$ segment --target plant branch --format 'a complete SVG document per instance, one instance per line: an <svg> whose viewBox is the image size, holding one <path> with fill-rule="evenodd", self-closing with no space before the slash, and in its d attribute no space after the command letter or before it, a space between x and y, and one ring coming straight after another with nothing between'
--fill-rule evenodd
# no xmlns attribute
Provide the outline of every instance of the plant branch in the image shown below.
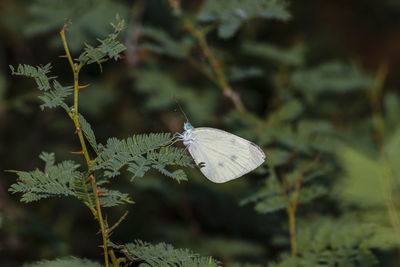
<svg viewBox="0 0 400 267"><path fill-rule="evenodd" d="M71 66L73 72L74 78L74 104L73 108L69 114L75 125L76 131L78 135L82 149L88 168L88 172L92 173L92 162L89 155L85 142L79 121L78 112L78 106L79 84L79 71L83 65L81 64L74 63L69 50L65 35L66 29L67 31L68 21L64 26L60 33L66 54L66 56ZM91 174L90 177L91 182L96 206L96 212L94 212L94 208L92 206L90 209L95 217L98 221L100 226L103 240L103 245L105 262L105 266L109 267L108 258L107 239L107 230L104 225L104 221L102 215L100 203L97 189L97 185L95 177Z"/></svg>
<svg viewBox="0 0 400 267"><path fill-rule="evenodd" d="M296 213L297 207L299 203L299 197L301 186L301 184L304 173L308 172L319 159L320 158L320 154L318 154L314 159L314 160L310 162L302 172L296 177L295 182L295 189L293 193L292 197L286 208L287 216L288 214L289 224L289 228L291 248L291 254L294 258L297 254L297 250L296 227ZM288 196L287 190L284 190L285 197L289 197Z"/></svg>
<svg viewBox="0 0 400 267"><path fill-rule="evenodd" d="M384 85L389 69L387 63L384 62L380 65L377 73L376 82L369 96L371 105L373 121L373 132L377 142L382 159L382 176L379 180L381 181L384 192L385 203L387 208L391 224L398 239L400 240L400 216L397 210L398 199L396 197L393 191L394 177L392 168L385 153L385 130L384 117L383 119L381 104Z"/></svg>
<svg viewBox="0 0 400 267"><path fill-rule="evenodd" d="M205 33L197 29L194 25L191 20L184 16L180 6L180 0L169 0L170 5L173 10L177 13L183 22L184 26L192 36L196 38L205 57L213 70L217 80L217 84L223 92L224 96L230 99L234 105L236 109L242 112L245 111L245 108L238 93L233 90L229 83L227 78L222 69L220 61L217 60L211 50L206 40ZM211 80L214 81L214 79Z"/></svg>

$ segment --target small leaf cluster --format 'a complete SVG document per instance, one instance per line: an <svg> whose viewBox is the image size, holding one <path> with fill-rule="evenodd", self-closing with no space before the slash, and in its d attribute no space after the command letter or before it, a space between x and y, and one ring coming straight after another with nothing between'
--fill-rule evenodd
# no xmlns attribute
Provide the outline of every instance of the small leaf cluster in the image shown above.
<svg viewBox="0 0 400 267"><path fill-rule="evenodd" d="M67 111L69 111L69 107L67 105L64 100L73 93L73 86L62 86L55 78L57 77L49 77L47 76L52 68L50 62L44 66L40 66L34 67L26 64L22 65L20 64L16 70L13 66L9 66L11 70L13 75L25 76L34 79L39 90L44 91L39 97L44 103L40 107L43 111L45 107L46 108L53 108L59 106L63 107Z"/></svg>
<svg viewBox="0 0 400 267"><path fill-rule="evenodd" d="M37 201L44 198L59 196L70 196L75 197L83 201L86 205L90 206L90 203L94 203L92 188L89 181L89 174L78 170L79 165L70 160L64 161L56 165L54 153L43 152L40 157L45 163L45 167L43 171L37 169L31 172L21 171L14 171L18 176L18 181L10 186L9 191L13 193L22 193L21 201L28 202ZM102 188L98 188L104 190L103 194L100 196L104 205L108 207L126 203L132 203L132 201L128 195L114 190L107 190Z"/></svg>
<svg viewBox="0 0 400 267"><path fill-rule="evenodd" d="M376 226L369 224L360 224L344 220L340 221L325 218L306 226L302 227L298 234L298 246L299 248L297 257L284 256L281 262L274 264L270 264L271 267L308 266L378 266L378 260L371 250L375 247L369 243L374 237L376 230Z"/></svg>
<svg viewBox="0 0 400 267"><path fill-rule="evenodd" d="M200 266L206 267L221 266L220 262L211 257L202 256L187 249L176 249L171 244L161 243L154 245L137 239L135 242L119 246L113 245L117 248L124 254L129 261L134 262L139 262L141 266L157 267L162 266L197 267Z"/></svg>
<svg viewBox="0 0 400 267"><path fill-rule="evenodd" d="M180 166L185 167L192 166L192 159L187 155L183 149L170 146L172 139L170 133L162 133L158 134L138 135L121 140L114 138L108 139L106 145L99 145L99 152L97 158L93 160L93 170L102 170L105 177L111 178L120 174L120 170L127 165L127 170L133 174L132 179L136 177L143 177L146 172L152 168L156 169L161 173L178 181L187 180L186 175L181 169L176 170L172 172L166 169L166 165Z"/></svg>
<svg viewBox="0 0 400 267"><path fill-rule="evenodd" d="M101 63L105 62L110 59L118 60L120 57L120 53L126 49L125 45L120 42L117 38L122 30L126 27L125 25L125 21L121 19L119 15L116 16L117 23L115 24L111 23L112 27L114 28L114 32L108 35L109 37L103 40L99 39L98 40L100 44L96 47L94 47L86 43L85 46L84 52L79 56L78 60L81 65L96 63L101 67Z"/></svg>
<svg viewBox="0 0 400 267"><path fill-rule="evenodd" d="M198 17L199 21L217 23L218 27L218 35L222 38L229 38L233 36L243 23L250 19L257 18L287 20L291 17L287 9L287 5L286 1L276 0L254 0L250 1L230 0L222 0L218 1L208 1L204 4L199 12Z"/></svg>
<svg viewBox="0 0 400 267"><path fill-rule="evenodd" d="M96 262L91 261L86 259L82 259L74 257L69 257L65 258L57 259L51 261L47 260L42 261L29 264L24 264L23 267L67 267L71 266L78 267L99 267L103 266Z"/></svg>
<svg viewBox="0 0 400 267"><path fill-rule="evenodd" d="M60 106L70 113L72 109L64 102L73 92L73 86L64 86L56 80L56 77L47 77L52 67L50 63L49 63L44 66L38 66L36 67L24 64L22 65L18 65L17 69L10 65L11 70L13 75L25 76L34 79L39 90L44 91L39 97L44 103L39 107L43 110L45 108L54 108ZM125 27L125 21L117 15L116 18L116 24L111 24L114 29L113 33L109 34L108 37L102 40L98 39L100 43L97 47L93 47L87 44L84 52L79 57L77 60L81 66L97 62L101 68L101 63L102 63L110 59L119 60L119 54L125 50L126 48L121 42L116 39L120 33Z"/></svg>

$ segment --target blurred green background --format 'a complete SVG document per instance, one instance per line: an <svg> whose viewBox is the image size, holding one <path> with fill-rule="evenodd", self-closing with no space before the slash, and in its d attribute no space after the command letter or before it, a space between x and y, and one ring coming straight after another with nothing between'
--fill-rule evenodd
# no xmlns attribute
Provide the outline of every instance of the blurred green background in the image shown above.
<svg viewBox="0 0 400 267"><path fill-rule="evenodd" d="M400 84L400 2L396 0L310 1L295 1L266 8L270 13L261 15L252 9L253 1L221 1L219 6L208 1L182 1L183 10L199 29L204 30L208 43L223 69L233 90L239 94L247 111L238 112L216 83L208 78L213 73L197 43L165 0L134 1L87 0L1 0L0 5L0 169L31 170L44 167L38 157L41 151L55 152L58 160L72 158L77 161L82 159L69 153L80 149L72 123L61 109L40 111L39 91L35 87L33 81L11 75L8 66L23 63L34 65L53 63L52 74L65 84L72 84L72 73L65 59L57 57L64 53L58 33L67 18L72 20L67 37L73 54L78 56L85 42L92 43L108 34L116 13L127 20L128 26L121 39L127 48L122 61L105 63L102 70L94 63L81 72L81 81L91 86L81 90L80 110L91 124L99 141L103 143L110 137L124 138L134 134L156 132L182 132L184 118L176 103L180 103L193 125L220 128L249 139L261 146L276 171L275 179L266 165L240 179L224 184L212 184L196 169L187 169L189 182L179 184L154 172L130 182L128 173L114 180L114 187L130 194L137 204L104 210L109 218L118 218L126 209L131 212L113 235L111 240L122 243L140 239L152 242L164 241L178 247L185 247L205 255L212 255L232 267L246 263L264 266L278 262L290 252L288 219L279 199L267 194L280 181L303 172L306 166L319 155L312 177L305 177L297 213L299 253L320 253L317 248L310 249L310 244L318 244L335 255L338 247L355 248L362 259L374 256L381 266L398 266L399 259L397 247L400 233L396 224L400 175L400 102L398 88ZM7 191L17 176L1 171L0 176L0 266L19 266L25 262L71 255L102 261L97 224L83 205L74 199L49 199L23 205L16 196ZM355 266L370 266L357 258Z"/></svg>

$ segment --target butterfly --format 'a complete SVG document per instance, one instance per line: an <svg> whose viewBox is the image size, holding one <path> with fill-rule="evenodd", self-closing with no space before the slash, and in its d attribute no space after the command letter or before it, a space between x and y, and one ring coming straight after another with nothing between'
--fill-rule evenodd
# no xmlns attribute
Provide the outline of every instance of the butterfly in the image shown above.
<svg viewBox="0 0 400 267"><path fill-rule="evenodd" d="M183 134L177 133L177 140L183 141L194 161L199 166L202 173L211 181L217 183L223 183L238 178L260 166L264 161L266 156L262 149L255 144L245 139L225 131L213 128L204 127L194 128L188 121L184 125L184 130Z"/></svg>

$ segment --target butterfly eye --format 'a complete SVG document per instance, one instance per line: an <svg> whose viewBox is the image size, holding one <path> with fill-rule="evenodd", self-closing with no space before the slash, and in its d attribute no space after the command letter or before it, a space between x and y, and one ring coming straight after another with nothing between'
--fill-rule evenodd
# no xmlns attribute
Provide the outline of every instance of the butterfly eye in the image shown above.
<svg viewBox="0 0 400 267"><path fill-rule="evenodd" d="M185 128L186 126L186 130L187 130L191 129L191 125L190 124L186 124Z"/></svg>

